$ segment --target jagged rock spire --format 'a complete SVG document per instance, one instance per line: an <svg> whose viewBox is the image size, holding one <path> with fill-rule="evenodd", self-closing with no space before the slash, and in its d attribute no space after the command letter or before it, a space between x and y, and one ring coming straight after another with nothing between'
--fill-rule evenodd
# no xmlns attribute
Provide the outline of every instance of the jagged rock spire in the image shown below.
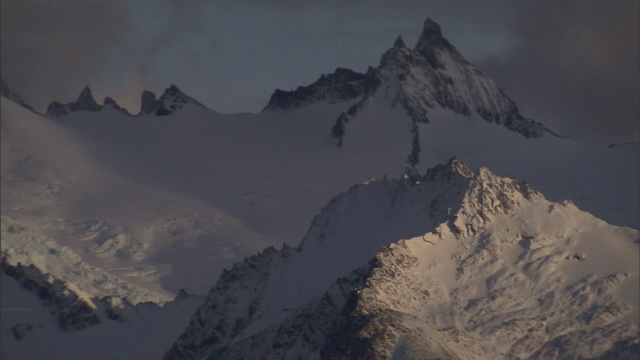
<svg viewBox="0 0 640 360"><path fill-rule="evenodd" d="M97 111L101 110L102 106L97 103L94 98L91 90L89 86L90 85L86 85L78 97L75 103L77 110L93 111Z"/></svg>
<svg viewBox="0 0 640 360"><path fill-rule="evenodd" d="M156 97L155 93L147 90L143 90L141 97L141 106L139 114L142 115L151 113L155 111L159 106L159 102Z"/></svg>
<svg viewBox="0 0 640 360"><path fill-rule="evenodd" d="M396 39L393 46L395 48L402 48L406 47L406 46L402 37L399 35Z"/></svg>
<svg viewBox="0 0 640 360"><path fill-rule="evenodd" d="M81 111L90 111L94 112L102 110L103 106L98 104L95 100L89 85L86 85L81 92L78 97L76 101L67 104L63 104L59 102L54 101L48 105L47 110L47 115L57 116L61 116L69 114L70 112Z"/></svg>

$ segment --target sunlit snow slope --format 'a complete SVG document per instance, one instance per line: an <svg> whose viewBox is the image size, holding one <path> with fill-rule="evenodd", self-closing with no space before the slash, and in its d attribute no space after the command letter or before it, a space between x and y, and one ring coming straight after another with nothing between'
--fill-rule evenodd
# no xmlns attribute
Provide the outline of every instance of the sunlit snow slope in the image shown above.
<svg viewBox="0 0 640 360"><path fill-rule="evenodd" d="M474 172L454 158L448 163L429 170L425 177L388 181L377 181L355 187L333 199L314 220L301 245L297 248L269 249L238 264L223 274L180 338L165 355L164 359L423 359L428 358L457 359L570 358L633 359L640 349L638 304L640 300L638 256L640 233L632 228L612 226L575 207L571 202L551 202L525 182L497 176L484 167Z"/></svg>

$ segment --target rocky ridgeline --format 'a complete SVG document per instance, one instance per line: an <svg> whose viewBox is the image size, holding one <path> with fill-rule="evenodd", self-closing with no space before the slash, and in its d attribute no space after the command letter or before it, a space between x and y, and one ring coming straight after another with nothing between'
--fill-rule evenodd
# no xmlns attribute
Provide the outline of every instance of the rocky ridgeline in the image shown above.
<svg viewBox="0 0 640 360"><path fill-rule="evenodd" d="M176 85L172 85L166 89L159 99L156 99L155 93L147 90L143 91L141 98L141 108L138 115L154 114L160 116L169 115L184 107L185 104L193 104L201 107L205 107L200 102L185 94ZM114 99L107 97L104 100L103 105L98 104L93 97L90 87L87 85L82 91L75 102L64 104L55 101L48 105L46 114L50 116L54 116L58 117L67 115L73 112L83 111L92 112L98 112L107 109L115 110L129 116L132 116L127 110L118 105Z"/></svg>

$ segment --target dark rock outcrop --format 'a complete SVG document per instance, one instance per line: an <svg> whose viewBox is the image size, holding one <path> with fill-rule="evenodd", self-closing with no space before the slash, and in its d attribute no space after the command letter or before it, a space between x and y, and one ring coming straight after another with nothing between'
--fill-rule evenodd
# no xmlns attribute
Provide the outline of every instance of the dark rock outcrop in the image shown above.
<svg viewBox="0 0 640 360"><path fill-rule="evenodd" d="M52 116L62 116L67 115L72 112L82 111L97 112L103 109L103 105L99 105L94 98L90 88L87 84L84 89L83 89L75 102L64 104L54 101L48 105L46 114Z"/></svg>
<svg viewBox="0 0 640 360"><path fill-rule="evenodd" d="M139 115L142 115L152 113L160 106L160 104L156 97L155 93L147 90L144 90L141 96L141 106L140 110Z"/></svg>

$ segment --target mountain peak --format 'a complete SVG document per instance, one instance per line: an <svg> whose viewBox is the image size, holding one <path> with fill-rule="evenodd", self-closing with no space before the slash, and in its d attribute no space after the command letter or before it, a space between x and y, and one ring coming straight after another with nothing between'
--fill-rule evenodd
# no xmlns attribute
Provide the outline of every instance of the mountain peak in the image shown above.
<svg viewBox="0 0 640 360"><path fill-rule="evenodd" d="M104 101L103 102L103 108L108 109L112 109L120 112L126 115L130 115L128 111L120 106L113 98L109 97L105 97Z"/></svg>
<svg viewBox="0 0 640 360"><path fill-rule="evenodd" d="M88 100L88 101L93 100L94 100L90 86L87 83L80 93L78 97L77 101Z"/></svg>
<svg viewBox="0 0 640 360"><path fill-rule="evenodd" d="M447 49L450 51L457 53L455 49L443 36L440 25L430 18L428 18L424 23L423 31L420 36L418 41L414 49L416 52L428 57L432 57L435 49Z"/></svg>
<svg viewBox="0 0 640 360"><path fill-rule="evenodd" d="M439 164L433 167L428 169L424 177L424 181L433 181L438 178L445 180L443 181L451 182L454 177L471 179L475 175L473 170L472 170L465 164L454 155L446 164Z"/></svg>
<svg viewBox="0 0 640 360"><path fill-rule="evenodd" d="M406 47L406 46L402 37L399 35L396 39L393 46L395 48L402 48Z"/></svg>
<svg viewBox="0 0 640 360"><path fill-rule="evenodd" d="M89 85L86 85L80 93L75 102L64 104L54 101L48 105L46 114L53 116L61 116L69 114L70 112L83 111L87 111L96 112L102 110L103 106L98 104L95 100Z"/></svg>
<svg viewBox="0 0 640 360"><path fill-rule="evenodd" d="M75 103L77 106L77 110L94 111L98 111L102 108L95 100L89 85L85 85L85 86L78 97Z"/></svg>
<svg viewBox="0 0 640 360"><path fill-rule="evenodd" d="M401 36L397 37L392 47L383 54L377 68L371 69L365 74L359 74L349 70L339 68L332 74L324 76L309 86L301 86L293 91L276 90L264 110L285 110L303 107L322 101L334 104L357 100L357 103L348 105L340 116L344 119L355 116L366 107L371 96L382 88L387 89L384 97L392 99L392 106L401 105L415 124L428 123L431 110L439 107L466 116L474 114L488 122L501 125L528 138L537 138L547 134L558 136L542 124L521 115L514 101L507 97L494 81L484 77L476 67L470 63L444 38L440 25L430 18L427 18L418 41L413 49L407 48ZM334 136L339 137L339 147L346 129L338 132L333 131Z"/></svg>
<svg viewBox="0 0 640 360"><path fill-rule="evenodd" d="M424 23L423 30L423 35L426 33L432 33L436 34L440 37L442 37L440 25L429 17L428 16Z"/></svg>
<svg viewBox="0 0 640 360"><path fill-rule="evenodd" d="M204 108L204 105L181 91L179 87L172 83L168 88L166 88L158 100L155 93L148 90L144 90L141 95L141 106L139 115L151 114L152 113L159 116L164 116L172 114L177 110L181 109L186 104L193 104Z"/></svg>
<svg viewBox="0 0 640 360"><path fill-rule="evenodd" d="M460 160L459 160L457 156L453 156L446 164L447 168L451 171L461 175L465 177L469 177L469 178L473 176L473 171L464 163Z"/></svg>
<svg viewBox="0 0 640 360"><path fill-rule="evenodd" d="M159 106L156 111L156 115L162 116L171 114L180 109L186 104L193 104L202 107L205 106L193 98L182 92L175 84L171 84L163 93L158 101L159 102Z"/></svg>
<svg viewBox="0 0 640 360"><path fill-rule="evenodd" d="M181 91L175 84L171 84L167 89L166 88L164 94L171 93L180 93Z"/></svg>

